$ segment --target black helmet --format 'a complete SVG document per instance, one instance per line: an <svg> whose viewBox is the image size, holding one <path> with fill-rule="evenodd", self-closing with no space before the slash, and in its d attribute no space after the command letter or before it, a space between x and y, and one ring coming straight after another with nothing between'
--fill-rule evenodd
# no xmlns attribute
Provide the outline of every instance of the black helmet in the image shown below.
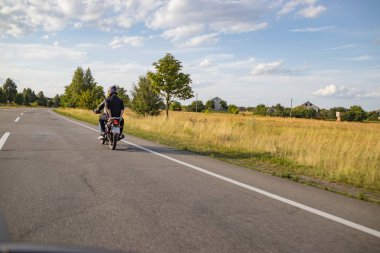
<svg viewBox="0 0 380 253"><path fill-rule="evenodd" d="M114 94L117 94L117 86L111 86L108 91L108 95L110 96Z"/></svg>

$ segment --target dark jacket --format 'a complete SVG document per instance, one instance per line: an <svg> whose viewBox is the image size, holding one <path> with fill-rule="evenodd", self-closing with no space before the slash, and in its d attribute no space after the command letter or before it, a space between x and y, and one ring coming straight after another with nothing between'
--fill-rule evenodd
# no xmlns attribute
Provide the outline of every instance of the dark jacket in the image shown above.
<svg viewBox="0 0 380 253"><path fill-rule="evenodd" d="M111 111L111 117L120 117L121 111L124 110L124 105L123 100L122 100L115 94L113 95L112 95L108 98L105 101L105 107Z"/></svg>

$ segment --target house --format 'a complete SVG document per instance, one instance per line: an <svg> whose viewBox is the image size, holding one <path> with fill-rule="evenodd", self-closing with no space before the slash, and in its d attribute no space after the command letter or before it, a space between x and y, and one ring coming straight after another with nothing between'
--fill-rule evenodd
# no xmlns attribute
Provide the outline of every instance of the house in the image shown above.
<svg viewBox="0 0 380 253"><path fill-rule="evenodd" d="M213 98L212 100L214 104L214 110L218 111L222 111L223 109L221 102L223 101L221 98L217 97Z"/></svg>
<svg viewBox="0 0 380 253"><path fill-rule="evenodd" d="M319 113L320 108L313 104L309 101L306 102L299 106L302 107L309 109L313 109L318 113Z"/></svg>

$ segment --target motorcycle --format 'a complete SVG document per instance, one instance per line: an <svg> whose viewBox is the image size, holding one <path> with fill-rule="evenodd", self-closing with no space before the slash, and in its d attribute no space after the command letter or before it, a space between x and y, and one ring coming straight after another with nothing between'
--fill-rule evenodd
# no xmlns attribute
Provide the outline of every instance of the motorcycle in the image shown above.
<svg viewBox="0 0 380 253"><path fill-rule="evenodd" d="M117 140L118 142L120 138L120 126L122 118L118 117L110 117L105 127L105 132L104 137L101 141L102 144L104 144L108 143L110 149L115 150L117 144Z"/></svg>

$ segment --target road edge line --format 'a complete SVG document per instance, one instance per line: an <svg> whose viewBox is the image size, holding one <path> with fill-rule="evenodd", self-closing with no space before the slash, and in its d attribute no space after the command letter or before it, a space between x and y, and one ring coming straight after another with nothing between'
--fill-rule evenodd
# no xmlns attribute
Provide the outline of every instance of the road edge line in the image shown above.
<svg viewBox="0 0 380 253"><path fill-rule="evenodd" d="M263 195L289 205L300 209L314 214L325 218L330 220L349 227L363 232L374 236L380 238L380 231L375 230L339 217L328 213L305 205L297 202L266 191L260 189L240 182L207 170L201 168L196 166L179 160L171 157L143 147L137 144L128 141L122 140L123 142L148 152L169 160L193 169L195 170L214 177L249 190ZM57 114L49 110L49 112L56 116L73 123L89 129L93 131L97 132L99 131L95 129L69 119L63 116Z"/></svg>

